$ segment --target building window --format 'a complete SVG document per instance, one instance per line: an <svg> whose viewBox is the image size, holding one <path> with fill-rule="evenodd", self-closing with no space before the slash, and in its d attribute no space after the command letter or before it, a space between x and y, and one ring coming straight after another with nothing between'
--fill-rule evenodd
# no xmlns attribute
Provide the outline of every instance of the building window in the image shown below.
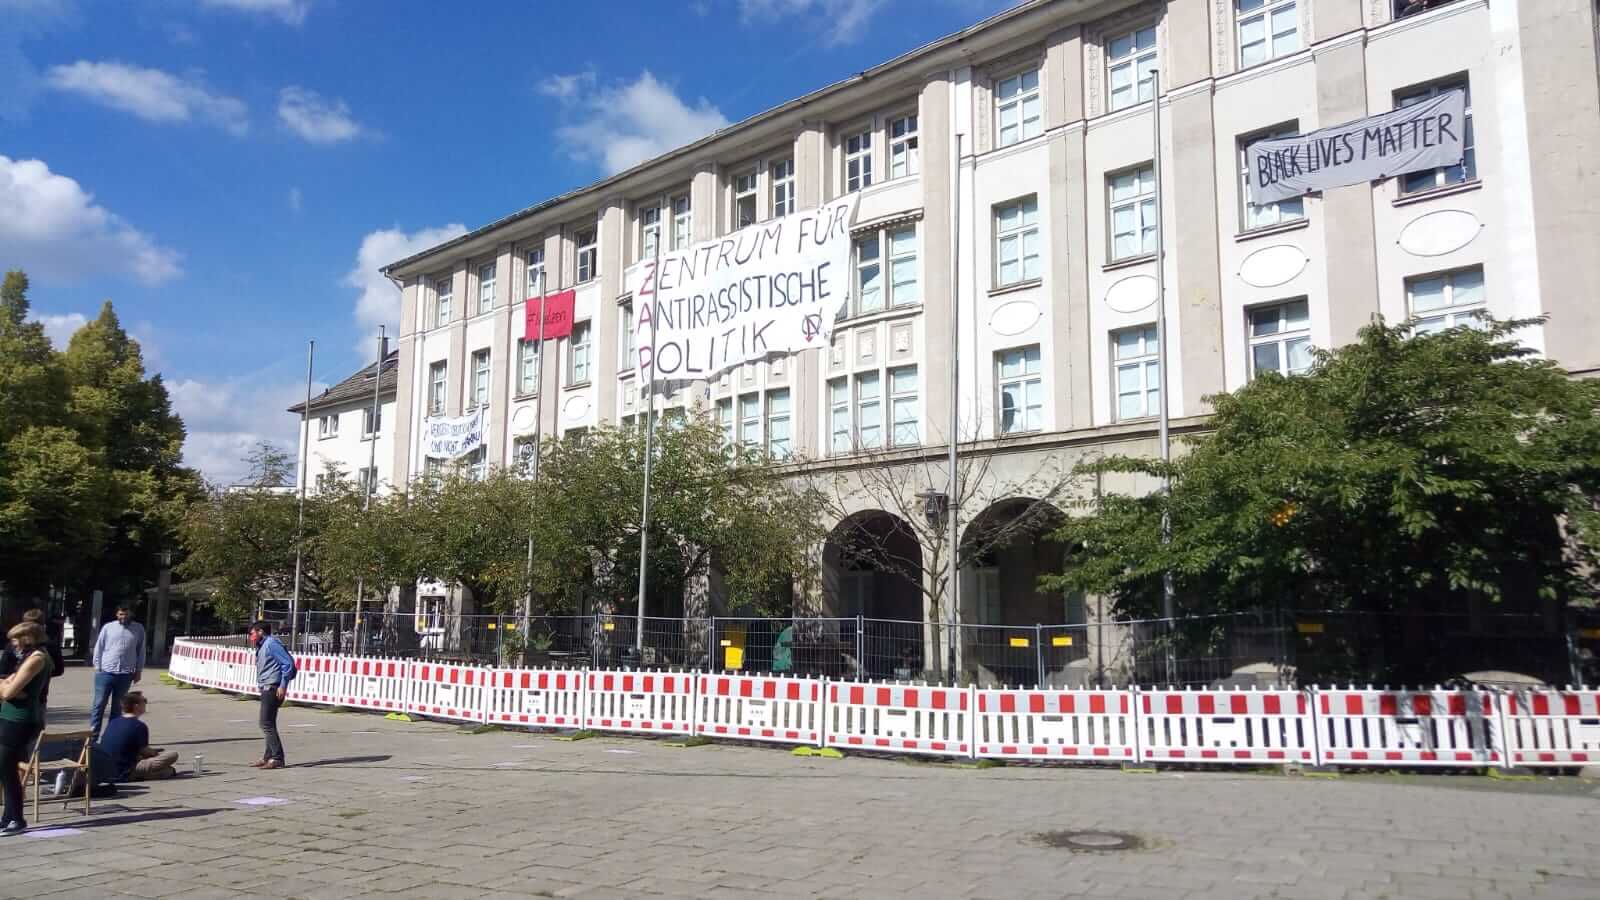
<svg viewBox="0 0 1600 900"><path fill-rule="evenodd" d="M444 465L444 460L432 457L424 458L423 476L432 485L437 486L441 483Z"/></svg>
<svg viewBox="0 0 1600 900"><path fill-rule="evenodd" d="M889 146L889 175L890 179L919 174L919 164L918 115L913 114L890 119L888 128Z"/></svg>
<svg viewBox="0 0 1600 900"><path fill-rule="evenodd" d="M852 450L850 395L848 379L843 377L829 380L830 428L830 449L833 454L846 454Z"/></svg>
<svg viewBox="0 0 1600 900"><path fill-rule="evenodd" d="M1481 266L1454 272L1407 280L1407 296L1415 334L1432 334L1457 326L1483 328L1486 312L1483 271Z"/></svg>
<svg viewBox="0 0 1600 900"><path fill-rule="evenodd" d="M578 231L576 236L577 252L577 281L582 284L599 276L598 263L597 229L586 229Z"/></svg>
<svg viewBox="0 0 1600 900"><path fill-rule="evenodd" d="M761 396L757 392L739 396L739 442L746 447L762 447L762 431Z"/></svg>
<svg viewBox="0 0 1600 900"><path fill-rule="evenodd" d="M1308 305L1304 299L1249 309L1248 314L1250 354L1250 378L1269 372L1288 376L1306 373L1312 365Z"/></svg>
<svg viewBox="0 0 1600 900"><path fill-rule="evenodd" d="M526 294L528 298L538 297L545 293L543 280L545 251L541 248L527 251L525 256L526 266Z"/></svg>
<svg viewBox="0 0 1600 900"><path fill-rule="evenodd" d="M918 263L918 254L916 230L914 226L892 230L886 236L889 251L890 279L890 291L889 306L896 307L914 305L921 302Z"/></svg>
<svg viewBox="0 0 1600 900"><path fill-rule="evenodd" d="M338 435L339 416L336 414L320 416L318 422L318 434L320 439L335 437Z"/></svg>
<svg viewBox="0 0 1600 900"><path fill-rule="evenodd" d="M1158 67L1156 29L1154 25L1111 38L1107 46L1108 81L1110 85L1110 110L1115 111L1153 99L1153 71Z"/></svg>
<svg viewBox="0 0 1600 900"><path fill-rule="evenodd" d="M904 307L921 303L916 228L909 226L891 230L877 230L855 241L857 272L853 314L859 315L878 311L887 307ZM889 267L888 298L884 298L883 258L887 254Z"/></svg>
<svg viewBox="0 0 1600 900"><path fill-rule="evenodd" d="M640 209L640 226L641 230L640 247L640 259L651 259L655 257L660 233L660 225L661 207L658 205Z"/></svg>
<svg viewBox="0 0 1600 900"><path fill-rule="evenodd" d="M769 168L769 177L771 182L773 217L779 217L791 214L795 211L795 203L794 162L792 157L772 164Z"/></svg>
<svg viewBox="0 0 1600 900"><path fill-rule="evenodd" d="M461 465L465 467L467 477L474 481L483 481L487 474L487 446L481 446L463 458Z"/></svg>
<svg viewBox="0 0 1600 900"><path fill-rule="evenodd" d="M1003 148L1038 135L1042 132L1042 104L1039 87L1039 73L1035 68L998 81L995 89L998 147Z"/></svg>
<svg viewBox="0 0 1600 900"><path fill-rule="evenodd" d="M435 282L436 302L436 326L444 326L450 321L453 298L453 283L451 278L447 277Z"/></svg>
<svg viewBox="0 0 1600 900"><path fill-rule="evenodd" d="M1300 49L1298 29L1298 13L1296 0L1237 0L1238 38L1241 68L1248 67L1287 55Z"/></svg>
<svg viewBox="0 0 1600 900"><path fill-rule="evenodd" d="M447 362L441 361L430 365L429 372L429 388L428 401L429 415L442 415L445 407L447 368Z"/></svg>
<svg viewBox="0 0 1600 900"><path fill-rule="evenodd" d="M871 143L873 130L869 128L847 136L845 140L846 192L854 192L873 184Z"/></svg>
<svg viewBox="0 0 1600 900"><path fill-rule="evenodd" d="M1406 173L1401 180L1401 194L1410 194L1474 180L1477 176L1475 162L1475 143L1470 90L1467 79L1461 78L1402 93L1396 95L1396 107L1401 108L1423 102L1453 90L1465 91L1464 154L1460 164Z"/></svg>
<svg viewBox="0 0 1600 900"><path fill-rule="evenodd" d="M730 397L716 401L717 420L724 446L732 446L735 442L735 424L733 418L733 401Z"/></svg>
<svg viewBox="0 0 1600 900"><path fill-rule="evenodd" d="M1155 231L1157 224L1153 167L1147 165L1137 169L1110 176L1108 182L1110 231L1112 235L1112 261L1118 261L1153 254L1155 250Z"/></svg>
<svg viewBox="0 0 1600 900"><path fill-rule="evenodd" d="M856 375L857 433L860 447L864 449L875 449L883 446L883 417L881 379L877 372L868 372Z"/></svg>
<svg viewBox="0 0 1600 900"><path fill-rule="evenodd" d="M358 486L363 496L365 496L376 493L377 488L376 477L376 468L362 467L358 469Z"/></svg>
<svg viewBox="0 0 1600 900"><path fill-rule="evenodd" d="M757 222L758 218L757 202L758 198L758 169L734 175L734 229L741 229Z"/></svg>
<svg viewBox="0 0 1600 900"><path fill-rule="evenodd" d="M328 473L320 473L315 476L315 493L320 494L325 493L333 482L333 480Z"/></svg>
<svg viewBox="0 0 1600 900"><path fill-rule="evenodd" d="M1033 346L1004 351L997 354L998 385L1000 404L999 430L1002 435L1042 430L1042 385L1039 347Z"/></svg>
<svg viewBox="0 0 1600 900"><path fill-rule="evenodd" d="M1296 136L1298 132L1297 126L1292 125L1258 133L1239 140L1239 148L1243 230L1247 231L1305 219L1304 198L1298 197L1260 204L1253 203L1250 199L1251 174L1249 169L1248 154L1249 147L1260 141L1273 140Z"/></svg>
<svg viewBox="0 0 1600 900"><path fill-rule="evenodd" d="M468 404L469 409L487 407L490 399L490 350L484 349L473 353L471 358L472 366L472 371Z"/></svg>
<svg viewBox="0 0 1600 900"><path fill-rule="evenodd" d="M1036 195L994 207L995 260L994 281L996 287L1005 287L1040 278L1042 271L1040 259Z"/></svg>
<svg viewBox="0 0 1600 900"><path fill-rule="evenodd" d="M569 363L568 380L570 384L584 384L590 382L590 369L591 327L588 321L574 324L569 341Z"/></svg>
<svg viewBox="0 0 1600 900"><path fill-rule="evenodd" d="M882 284L882 272L879 233L874 233L868 237L856 240L856 314L863 314L877 311L883 309Z"/></svg>
<svg viewBox="0 0 1600 900"><path fill-rule="evenodd" d="M684 195L672 198L673 226L671 250L680 250L689 246L691 242L691 236L692 216L689 196Z"/></svg>
<svg viewBox="0 0 1600 900"><path fill-rule="evenodd" d="M767 451L770 457L781 460L790 458L792 454L791 397L789 388L770 390L767 394L767 406L766 419L767 423L766 444Z"/></svg>
<svg viewBox="0 0 1600 900"><path fill-rule="evenodd" d="M637 368L636 324L632 301L620 304L619 311L619 371L632 372Z"/></svg>
<svg viewBox="0 0 1600 900"><path fill-rule="evenodd" d="M520 475L526 477L534 474L534 464L536 445L535 438L531 436L514 438L512 446L512 464L515 472Z"/></svg>
<svg viewBox="0 0 1600 900"><path fill-rule="evenodd" d="M381 427L382 416L381 411L381 405L374 407L364 407L362 412L363 420L363 438L369 438L375 436Z"/></svg>
<svg viewBox="0 0 1600 900"><path fill-rule="evenodd" d="M920 441L917 367L909 366L889 370L892 427L890 442L892 446L901 447L918 445Z"/></svg>
<svg viewBox="0 0 1600 900"><path fill-rule="evenodd" d="M1114 376L1115 382L1117 420L1124 421L1159 415L1161 402L1158 328L1152 325L1119 330L1113 333Z"/></svg>
<svg viewBox="0 0 1600 900"><path fill-rule="evenodd" d="M478 314L489 312L494 308L495 300L497 263L489 263L479 267L478 274Z"/></svg>
<svg viewBox="0 0 1600 900"><path fill-rule="evenodd" d="M533 395L538 389L540 371L539 352L539 343L535 340L518 339L517 395Z"/></svg>

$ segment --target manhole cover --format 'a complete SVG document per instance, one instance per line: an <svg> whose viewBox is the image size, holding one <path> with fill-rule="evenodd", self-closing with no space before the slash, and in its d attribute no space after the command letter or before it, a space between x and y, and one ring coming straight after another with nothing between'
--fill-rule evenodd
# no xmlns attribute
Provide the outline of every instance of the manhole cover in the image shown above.
<svg viewBox="0 0 1600 900"><path fill-rule="evenodd" d="M1141 845L1140 840L1133 835L1101 831L1054 831L1039 834L1035 836L1039 842L1051 847L1075 850L1097 851L1137 850Z"/></svg>

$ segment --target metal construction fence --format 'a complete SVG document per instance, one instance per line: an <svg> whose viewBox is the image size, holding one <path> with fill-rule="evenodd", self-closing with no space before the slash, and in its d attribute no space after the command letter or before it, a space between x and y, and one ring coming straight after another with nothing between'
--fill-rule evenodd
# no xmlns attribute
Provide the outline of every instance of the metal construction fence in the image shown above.
<svg viewBox="0 0 1600 900"><path fill-rule="evenodd" d="M1600 691L1581 687L1375 689L1356 687L1179 689L1167 687L1058 688L957 686L768 674L489 666L456 662L310 653L299 656L287 697L297 702L513 727L581 729L648 735L688 735L899 754L1051 761L1195 765L1490 768L1533 766L1569 770L1600 761ZM254 653L230 638L179 638L168 671L184 683L241 694L257 694Z"/></svg>
<svg viewBox="0 0 1600 900"><path fill-rule="evenodd" d="M650 617L641 622L632 615L535 616L497 615L421 615L392 612L301 612L291 628L287 612L266 614L297 653L359 654L468 663L606 669L637 668L1046 687L1101 687L1131 683L1206 686L1342 683L1405 684L1468 680L1480 683L1600 683L1600 629L1563 615L1364 613L1325 610L1271 611L1165 619L1105 620L1082 624L989 625L939 623L869 618Z"/></svg>

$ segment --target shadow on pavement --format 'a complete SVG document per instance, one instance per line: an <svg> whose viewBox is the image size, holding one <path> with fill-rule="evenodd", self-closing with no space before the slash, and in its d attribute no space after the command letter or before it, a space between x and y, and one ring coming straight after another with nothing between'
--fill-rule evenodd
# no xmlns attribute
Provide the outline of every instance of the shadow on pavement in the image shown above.
<svg viewBox="0 0 1600 900"><path fill-rule="evenodd" d="M264 739L259 734L254 736L219 738L205 738L177 741L170 741L164 742L163 746L177 746L200 745L247 741L260 742Z"/></svg>
<svg viewBox="0 0 1600 900"><path fill-rule="evenodd" d="M200 809L178 808L180 809L152 810L136 813L103 817L92 816L78 820L54 821L47 823L39 823L35 826L41 830L47 828L68 828L85 829L137 824L143 822L174 820L210 815L222 811L224 808Z"/></svg>
<svg viewBox="0 0 1600 900"><path fill-rule="evenodd" d="M377 763L389 761L393 757L390 755L374 755L370 756L357 756L325 759L302 763L295 763L293 768L310 768L314 767L344 765L364 763Z"/></svg>

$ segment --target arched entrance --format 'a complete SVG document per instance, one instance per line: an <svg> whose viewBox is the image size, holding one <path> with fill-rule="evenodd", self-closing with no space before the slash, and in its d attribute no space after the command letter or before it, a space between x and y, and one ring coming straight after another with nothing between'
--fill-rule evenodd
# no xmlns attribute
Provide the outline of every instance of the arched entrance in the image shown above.
<svg viewBox="0 0 1600 900"><path fill-rule="evenodd" d="M1060 683L1064 669L1087 656L1086 612L1082 597L1041 590L1039 576L1060 572L1064 548L1050 536L1065 520L1064 514L1049 502L1019 496L996 502L977 515L964 530L961 578L961 619L963 623L962 670L980 681L1013 684Z"/></svg>
<svg viewBox="0 0 1600 900"><path fill-rule="evenodd" d="M853 513L832 530L823 548L823 615L839 620L838 638L853 661L851 667L859 676L879 678L909 677L924 670L925 642L922 548L912 527L902 519L881 509ZM859 631L851 620L859 616L865 620Z"/></svg>

